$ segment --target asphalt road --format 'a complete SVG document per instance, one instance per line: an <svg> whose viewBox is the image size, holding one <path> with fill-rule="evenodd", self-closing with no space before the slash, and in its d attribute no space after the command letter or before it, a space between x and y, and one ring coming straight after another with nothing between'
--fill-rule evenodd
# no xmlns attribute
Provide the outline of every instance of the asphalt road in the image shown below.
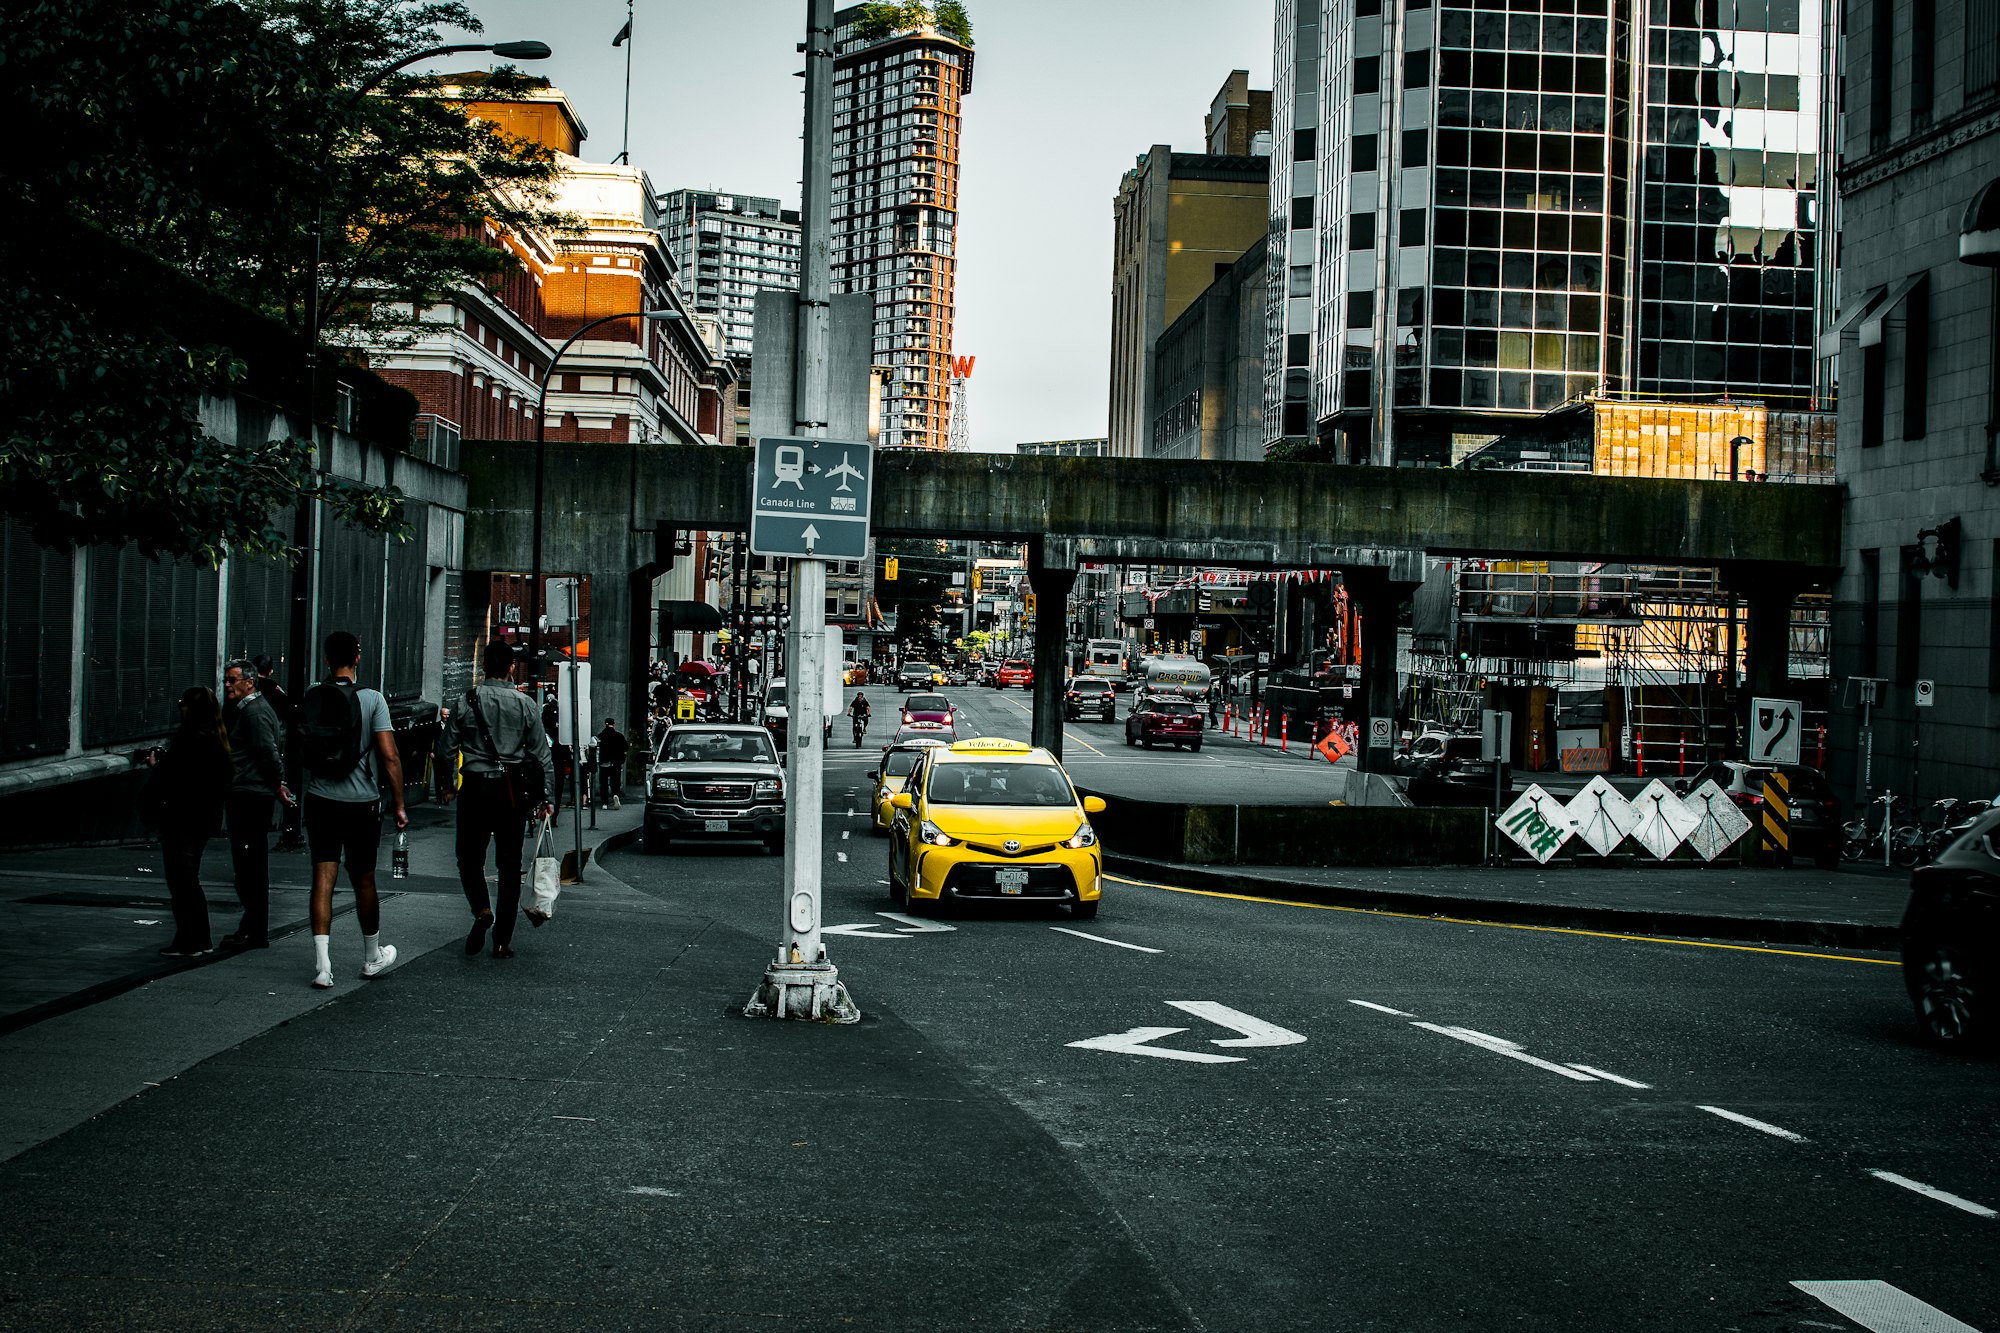
<svg viewBox="0 0 2000 1333"><path fill-rule="evenodd" d="M1896 969L1887 958L1452 923L1294 906L1114 881L1096 922L994 909L924 921L889 914L882 841L869 833L862 774L874 754L837 743L829 759L826 909L833 958L869 1019L907 1027L969 1096L990 1095L1018 1111L1081 1197L1100 1200L1123 1264L1103 1277L1124 1295L1074 1324L1087 1328L1687 1330L2000 1330L1999 1063L1937 1055L1916 1045ZM617 852L606 866L630 884L754 940L774 933L780 862L754 850L716 847L657 857ZM1114 756L1090 724L1071 724L1103 756L1092 784L1192 782L1210 755ZM982 1146L933 1129L917 1144L883 1126L882 1161L981 1162ZM1020 734L1007 709L1024 697L962 690L979 731ZM1244 770L1306 771L1245 756ZM1012 1240L972 1234L973 1248Z"/></svg>
<svg viewBox="0 0 2000 1333"><path fill-rule="evenodd" d="M1335 766L1313 756L1297 737L1282 752L1275 732L1266 746L1217 730L1206 733L1201 752L1163 748L1149 750L1124 745L1125 719L1132 705L1132 694L1119 693L1115 721L1078 720L1064 727L1064 763L1076 782L1092 790L1126 797L1168 801L1230 800L1258 804L1323 804L1344 795L1346 774L1355 766L1351 755ZM957 736L1000 735L1026 741L1032 733L1032 695L1024 690L970 687L939 690L961 711ZM863 688L876 712L868 741L877 748L891 736L904 692L878 686ZM851 729L837 724L831 753L836 760L850 749Z"/></svg>

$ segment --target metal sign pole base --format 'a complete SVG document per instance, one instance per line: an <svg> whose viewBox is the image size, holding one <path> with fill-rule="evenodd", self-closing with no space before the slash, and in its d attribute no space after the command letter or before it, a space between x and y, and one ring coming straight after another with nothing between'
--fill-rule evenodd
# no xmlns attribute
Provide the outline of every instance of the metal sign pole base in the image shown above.
<svg viewBox="0 0 2000 1333"><path fill-rule="evenodd" d="M830 963L804 964L773 963L767 969L757 991L744 1010L745 1017L805 1020L842 1025L860 1022L861 1012L838 978L837 968Z"/></svg>

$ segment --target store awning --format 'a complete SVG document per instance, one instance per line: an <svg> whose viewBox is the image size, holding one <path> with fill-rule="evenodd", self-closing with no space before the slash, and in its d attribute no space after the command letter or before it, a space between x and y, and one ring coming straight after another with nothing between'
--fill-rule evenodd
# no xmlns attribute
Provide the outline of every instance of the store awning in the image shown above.
<svg viewBox="0 0 2000 1333"><path fill-rule="evenodd" d="M1851 301L1837 316L1832 327L1822 334L1818 347L1819 355L1827 357L1838 356L1843 339L1877 306L1888 290L1886 286L1878 286Z"/></svg>
<svg viewBox="0 0 2000 1333"><path fill-rule="evenodd" d="M1886 298L1870 312L1860 325L1859 345L1865 348L1880 345L1883 339L1883 323L1901 304L1907 295L1928 280L1928 272L1920 272L1901 279L1889 289Z"/></svg>
<svg viewBox="0 0 2000 1333"><path fill-rule="evenodd" d="M2000 267L2000 179L1995 179L1983 187L1972 199L1962 224L1959 242L1959 256L1962 262L1989 267Z"/></svg>
<svg viewBox="0 0 2000 1333"><path fill-rule="evenodd" d="M657 603L662 632L707 632L723 629L723 621L719 611L707 602L688 600L664 600Z"/></svg>

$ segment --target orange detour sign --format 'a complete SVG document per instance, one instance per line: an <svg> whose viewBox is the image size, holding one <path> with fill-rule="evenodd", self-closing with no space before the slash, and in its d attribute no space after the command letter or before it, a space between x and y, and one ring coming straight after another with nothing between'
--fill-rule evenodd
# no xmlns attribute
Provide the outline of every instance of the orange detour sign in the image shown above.
<svg viewBox="0 0 2000 1333"><path fill-rule="evenodd" d="M1346 743L1338 727L1332 727L1320 742L1314 748L1330 763L1336 763L1349 752L1351 747Z"/></svg>

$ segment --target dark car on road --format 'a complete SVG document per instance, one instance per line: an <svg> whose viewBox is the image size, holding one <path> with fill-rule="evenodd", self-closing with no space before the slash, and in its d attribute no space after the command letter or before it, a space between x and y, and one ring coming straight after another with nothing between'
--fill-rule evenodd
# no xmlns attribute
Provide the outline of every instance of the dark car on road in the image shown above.
<svg viewBox="0 0 2000 1333"><path fill-rule="evenodd" d="M778 752L764 728L747 724L694 724L669 727L648 773L642 840L645 852L667 851L676 838L760 839L774 854L784 848L785 788Z"/></svg>
<svg viewBox="0 0 2000 1333"><path fill-rule="evenodd" d="M912 694L903 701L901 712L901 725L907 725L920 722L935 722L950 726L955 725L955 710L947 698L940 694Z"/></svg>
<svg viewBox="0 0 2000 1333"><path fill-rule="evenodd" d="M907 661L897 670L896 681L897 688L905 690L919 690L929 688L934 682L936 668L927 662L917 661Z"/></svg>
<svg viewBox="0 0 2000 1333"><path fill-rule="evenodd" d="M1115 693L1111 680L1091 677L1078 677L1070 682L1065 695L1064 708L1065 720L1079 720L1086 716L1094 716L1105 723L1115 719Z"/></svg>
<svg viewBox="0 0 2000 1333"><path fill-rule="evenodd" d="M1991 1047L1996 1024L1995 978L2000 975L2000 862L2000 809L1983 815L1931 863L1912 872L1911 895L1902 924L1902 965L1904 982L1925 1040L1945 1048Z"/></svg>
<svg viewBox="0 0 2000 1333"><path fill-rule="evenodd" d="M1720 760L1709 763L1691 777L1673 783L1677 792L1685 795L1711 779L1755 825L1761 824L1766 776L1780 770L1789 781L1789 845L1795 855L1812 859L1821 870L1838 867L1843 837L1840 803L1822 773L1814 769L1788 765L1762 765L1740 760Z"/></svg>
<svg viewBox="0 0 2000 1333"><path fill-rule="evenodd" d="M1142 745L1151 749L1156 743L1167 743L1199 751L1202 745L1203 721L1199 707L1188 700L1159 696L1144 696L1136 703L1126 719L1125 736L1127 745Z"/></svg>

